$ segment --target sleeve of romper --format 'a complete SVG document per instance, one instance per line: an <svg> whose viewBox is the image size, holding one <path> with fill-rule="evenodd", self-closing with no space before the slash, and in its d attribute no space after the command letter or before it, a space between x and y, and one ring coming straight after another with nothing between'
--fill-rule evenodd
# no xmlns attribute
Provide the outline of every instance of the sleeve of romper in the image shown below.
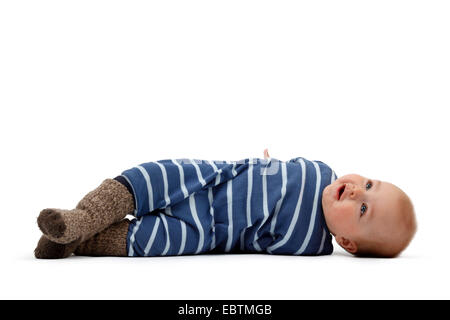
<svg viewBox="0 0 450 320"><path fill-rule="evenodd" d="M141 216L158 209L162 209L180 202L201 189L210 187L231 179L236 171L235 165L222 161L213 161L189 159L168 159L145 163L139 165L121 173L132 187L136 203L135 204L136 209L134 215Z"/></svg>

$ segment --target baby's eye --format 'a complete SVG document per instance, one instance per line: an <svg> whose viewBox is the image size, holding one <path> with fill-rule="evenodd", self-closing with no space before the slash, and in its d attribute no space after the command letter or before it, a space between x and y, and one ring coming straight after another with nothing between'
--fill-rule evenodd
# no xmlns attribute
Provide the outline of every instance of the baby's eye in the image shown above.
<svg viewBox="0 0 450 320"><path fill-rule="evenodd" d="M372 182L368 181L370 182L367 182L366 186L366 190L369 190L372 186Z"/></svg>
<svg viewBox="0 0 450 320"><path fill-rule="evenodd" d="M367 205L363 203L360 210L361 215L365 214L365 213L367 210Z"/></svg>

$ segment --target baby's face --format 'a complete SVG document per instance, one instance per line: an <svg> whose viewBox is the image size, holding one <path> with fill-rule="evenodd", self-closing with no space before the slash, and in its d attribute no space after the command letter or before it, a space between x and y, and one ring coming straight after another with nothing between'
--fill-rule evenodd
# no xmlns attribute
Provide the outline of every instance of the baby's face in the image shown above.
<svg viewBox="0 0 450 320"><path fill-rule="evenodd" d="M381 238L389 240L393 233L396 233L394 227L401 224L402 214L401 199L405 194L397 187L390 183L378 180L366 178L362 176L353 174L343 176L335 181L324 189L322 199L323 210L327 226L338 242L342 245L339 241L338 237L340 237L358 242L367 239ZM396 240L392 238L393 243Z"/></svg>

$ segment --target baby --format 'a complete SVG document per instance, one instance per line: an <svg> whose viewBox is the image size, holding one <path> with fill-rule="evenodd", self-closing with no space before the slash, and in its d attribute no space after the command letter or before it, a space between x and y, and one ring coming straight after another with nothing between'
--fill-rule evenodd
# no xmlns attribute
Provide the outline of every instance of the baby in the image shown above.
<svg viewBox="0 0 450 320"><path fill-rule="evenodd" d="M72 255L107 256L156 256L210 253L260 253L302 255L325 255L333 253L332 234L340 246L354 255L394 257L407 247L414 235L416 227L413 205L407 195L397 187L387 182L365 178L354 174L344 176L338 179L332 169L322 162L309 160L299 157L285 162L270 157L266 148L263 159L245 159L237 162L178 159L145 163L125 171L115 179L107 179L96 189L87 194L73 210L45 209L38 216L38 225L43 234L34 252L37 258L64 258ZM135 216L131 221L125 218L129 213Z"/></svg>

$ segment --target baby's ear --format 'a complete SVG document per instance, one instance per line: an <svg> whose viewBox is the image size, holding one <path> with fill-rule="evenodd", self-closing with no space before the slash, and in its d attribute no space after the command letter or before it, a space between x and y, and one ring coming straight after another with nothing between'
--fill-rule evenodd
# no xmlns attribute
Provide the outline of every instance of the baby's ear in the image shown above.
<svg viewBox="0 0 450 320"><path fill-rule="evenodd" d="M352 240L343 237L337 236L335 238L338 244L343 248L350 253L355 254L357 251L358 250L356 242Z"/></svg>

